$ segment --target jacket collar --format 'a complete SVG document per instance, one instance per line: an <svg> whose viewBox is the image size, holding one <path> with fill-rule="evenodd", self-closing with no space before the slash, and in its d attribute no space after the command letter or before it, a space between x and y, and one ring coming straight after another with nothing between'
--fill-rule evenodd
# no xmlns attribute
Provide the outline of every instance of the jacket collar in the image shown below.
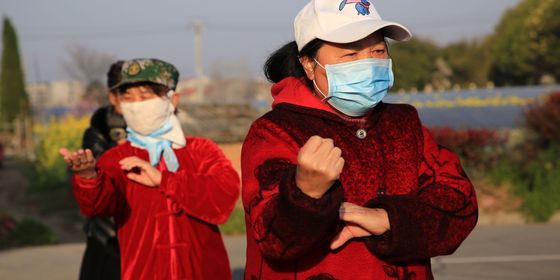
<svg viewBox="0 0 560 280"><path fill-rule="evenodd" d="M325 102L321 101L320 97L314 94L309 88L306 83L306 79L303 77L299 78L293 77L287 77L271 87L271 93L274 100L272 104L272 108L281 103L288 103L294 105L326 111L335 114L341 114Z"/></svg>
<svg viewBox="0 0 560 280"><path fill-rule="evenodd" d="M307 84L307 80L303 77L299 78L293 77L288 77L273 85L271 89L271 93L273 98L272 108L275 109L279 105L283 108L287 108L291 110L300 111L304 110L308 113L312 113L327 118L348 123L361 124L361 125L374 123L378 118L385 105L382 101L377 107L364 116L359 118L354 118L347 116L333 108L326 102L321 101L321 97L312 92Z"/></svg>

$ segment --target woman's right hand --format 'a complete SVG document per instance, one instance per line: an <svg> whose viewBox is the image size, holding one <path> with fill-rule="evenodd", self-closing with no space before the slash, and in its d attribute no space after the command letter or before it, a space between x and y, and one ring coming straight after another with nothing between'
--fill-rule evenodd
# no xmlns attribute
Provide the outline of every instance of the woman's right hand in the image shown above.
<svg viewBox="0 0 560 280"><path fill-rule="evenodd" d="M311 197L318 199L323 196L339 177L344 166L344 160L341 156L342 152L340 148L334 146L332 139L324 138L316 135L309 138L307 142L302 147L299 152L297 160L296 181L297 186L306 194Z"/></svg>
<svg viewBox="0 0 560 280"><path fill-rule="evenodd" d="M87 148L85 151L81 149L75 152L71 152L66 148L60 148L59 153L64 159L69 169L76 175L83 178L90 179L97 177L96 166L96 161L91 150Z"/></svg>

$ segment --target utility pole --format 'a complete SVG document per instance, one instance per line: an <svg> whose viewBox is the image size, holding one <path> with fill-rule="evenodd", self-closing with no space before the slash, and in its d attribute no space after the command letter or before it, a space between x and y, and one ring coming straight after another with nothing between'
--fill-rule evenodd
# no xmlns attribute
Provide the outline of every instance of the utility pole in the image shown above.
<svg viewBox="0 0 560 280"><path fill-rule="evenodd" d="M192 28L194 33L194 45L195 67L195 74L196 84L195 101L202 101L204 97L203 94L203 80L204 76L203 72L202 51L202 32L204 27L202 22L198 20L194 20L192 24Z"/></svg>
<svg viewBox="0 0 560 280"><path fill-rule="evenodd" d="M39 116L40 121L44 123L46 122L46 104L47 100L46 96L47 92L45 90L45 83L42 81L39 68L38 60L36 55L34 55L33 58L33 66L35 74L35 83L37 88L37 92L33 93L38 95L35 100L36 100L36 104L38 108ZM30 98L30 102L31 104L31 100Z"/></svg>

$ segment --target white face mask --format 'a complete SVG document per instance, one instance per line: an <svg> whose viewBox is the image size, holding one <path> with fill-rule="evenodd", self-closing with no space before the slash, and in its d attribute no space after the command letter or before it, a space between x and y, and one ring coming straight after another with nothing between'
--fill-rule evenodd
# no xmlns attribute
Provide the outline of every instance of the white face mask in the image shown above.
<svg viewBox="0 0 560 280"><path fill-rule="evenodd" d="M149 100L138 102L122 102L121 107L123 116L126 122L127 127L138 133L138 134L146 136L163 126L167 122L174 111L175 107L171 104L170 99L162 97L157 97Z"/></svg>

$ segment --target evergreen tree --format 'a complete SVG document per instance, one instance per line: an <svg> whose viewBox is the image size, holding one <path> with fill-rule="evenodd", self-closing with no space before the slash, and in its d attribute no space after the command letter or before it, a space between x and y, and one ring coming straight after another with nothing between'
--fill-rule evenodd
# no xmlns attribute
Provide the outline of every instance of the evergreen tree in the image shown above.
<svg viewBox="0 0 560 280"><path fill-rule="evenodd" d="M30 113L28 97L25 90L24 77L21 65L16 32L9 19L5 17L3 21L3 44L2 57L0 72L0 121L11 122L19 116Z"/></svg>
<svg viewBox="0 0 560 280"><path fill-rule="evenodd" d="M492 53L494 60L490 73L490 77L498 85L515 85L538 84L543 75L549 75L560 81L560 24L560 0L523 0L518 5L507 12L498 25L494 35L491 39Z"/></svg>

